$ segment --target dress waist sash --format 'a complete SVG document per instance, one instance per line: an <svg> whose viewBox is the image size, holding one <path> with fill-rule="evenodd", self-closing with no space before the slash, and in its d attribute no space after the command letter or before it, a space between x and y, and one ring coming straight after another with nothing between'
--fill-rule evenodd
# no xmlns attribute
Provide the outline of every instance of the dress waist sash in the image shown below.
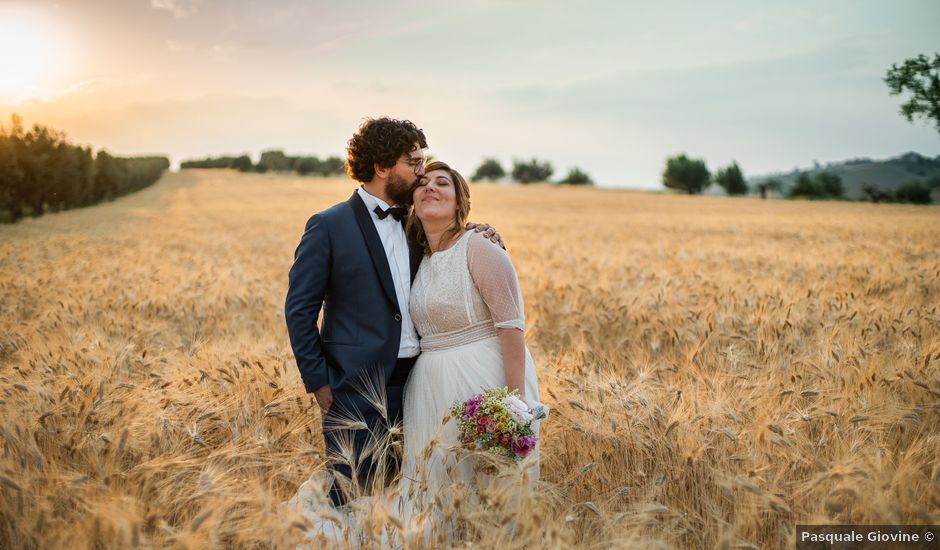
<svg viewBox="0 0 940 550"><path fill-rule="evenodd" d="M421 338L420 345L422 352L438 351L465 345L474 342L497 336L497 331L491 320L486 320L455 331L448 332L425 336Z"/></svg>

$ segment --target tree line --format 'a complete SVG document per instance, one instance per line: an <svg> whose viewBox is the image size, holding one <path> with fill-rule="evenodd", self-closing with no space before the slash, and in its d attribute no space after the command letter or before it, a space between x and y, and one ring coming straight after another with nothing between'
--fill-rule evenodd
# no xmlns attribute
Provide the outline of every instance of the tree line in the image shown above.
<svg viewBox="0 0 940 550"><path fill-rule="evenodd" d="M234 169L243 172L295 172L301 175L310 175L331 176L345 174L344 161L340 157L334 156L322 159L316 156L293 156L287 155L281 150L267 150L262 152L259 161L255 164L248 155L209 157L201 159L190 159L181 162L181 168L201 168Z"/></svg>
<svg viewBox="0 0 940 550"><path fill-rule="evenodd" d="M288 156L281 150L268 150L262 152L258 163L253 164L249 155L208 157L199 159L189 159L181 162L181 168L207 168L234 169L244 172L295 172L301 175L315 175L326 176L341 175L345 173L344 160L334 155L322 160L316 156ZM474 181L494 181L504 179L508 174L513 181L520 183L548 182L555 171L550 162L534 158L527 160L515 159L509 174L497 159L486 157L470 179ZM587 173L576 167L569 170L568 175L554 183L592 185L593 181Z"/></svg>
<svg viewBox="0 0 940 550"><path fill-rule="evenodd" d="M113 199L144 188L156 182L170 165L167 157L116 157L104 150L93 153L91 147L70 143L64 133L38 124L27 130L23 127L21 118L14 114L9 126L0 127L0 221L17 222L25 216L37 217L45 213L86 206Z"/></svg>
<svg viewBox="0 0 940 550"><path fill-rule="evenodd" d="M694 159L682 154L668 158L662 176L662 183L666 188L689 194L697 194L703 192L710 184L715 183L722 187L728 195L743 195L752 191L760 194L761 198L767 198L769 191L780 193L789 198L846 200L845 188L841 177L836 173L824 170L815 172L799 172L793 185L786 189L780 179L769 179L749 186L738 164L734 161L726 167L719 169L713 177L703 159ZM867 199L873 202L892 202L922 204L930 204L932 190L940 186L940 176L930 180L909 182L892 191L879 189L869 184L862 185Z"/></svg>
<svg viewBox="0 0 940 550"><path fill-rule="evenodd" d="M554 169L550 162L533 158L528 160L520 159L514 159L510 174L512 181L525 184L535 182L548 182L553 174ZM483 180L496 181L507 177L507 172L496 158L485 158L471 177L471 181L479 181ZM572 167L565 177L554 183L560 183L578 185L593 185L593 181L588 174L577 167Z"/></svg>

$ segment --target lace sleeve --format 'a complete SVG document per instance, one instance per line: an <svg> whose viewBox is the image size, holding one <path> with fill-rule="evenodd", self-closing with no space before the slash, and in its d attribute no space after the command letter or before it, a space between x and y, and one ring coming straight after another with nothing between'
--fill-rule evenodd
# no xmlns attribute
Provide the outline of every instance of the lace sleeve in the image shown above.
<svg viewBox="0 0 940 550"><path fill-rule="evenodd" d="M496 328L516 328L524 331L524 305L516 272L506 251L480 234L475 233L469 237L467 248L467 259L470 275L484 302L490 311Z"/></svg>

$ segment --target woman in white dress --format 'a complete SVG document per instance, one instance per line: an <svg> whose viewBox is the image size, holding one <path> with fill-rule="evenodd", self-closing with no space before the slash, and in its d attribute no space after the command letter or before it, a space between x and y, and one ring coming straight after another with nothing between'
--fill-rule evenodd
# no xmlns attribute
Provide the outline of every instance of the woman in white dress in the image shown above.
<svg viewBox="0 0 940 550"><path fill-rule="evenodd" d="M522 399L531 405L538 404L539 398L534 362L525 344L523 302L516 273L506 251L475 232L464 230L470 209L469 188L463 177L443 162L433 161L426 166L426 175L413 192L414 208L407 225L411 234L424 249L425 254L411 289L410 312L420 337L421 353L405 386L403 404L404 454L402 472L404 493L419 491L418 500L427 502L437 496L448 497L447 486L458 480L473 485L480 481L470 460L463 459L452 451L459 441L455 421L442 422L454 402L463 401L488 388L507 386L510 391L518 390ZM532 479L537 478L539 445L523 463ZM533 423L533 432L538 436L538 423Z"/></svg>

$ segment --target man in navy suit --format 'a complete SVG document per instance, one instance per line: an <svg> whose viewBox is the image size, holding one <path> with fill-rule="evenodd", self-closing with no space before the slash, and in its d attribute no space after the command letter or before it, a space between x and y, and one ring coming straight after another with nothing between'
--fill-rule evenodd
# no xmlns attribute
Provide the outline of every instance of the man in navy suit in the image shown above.
<svg viewBox="0 0 940 550"><path fill-rule="evenodd" d="M383 465L397 468L397 458L368 447L401 420L402 394L407 377L420 351L418 336L409 315L410 284L416 275L423 251L407 239L403 227L413 187L424 174L426 137L411 121L384 118L366 120L347 144L347 173L362 184L349 199L310 217L295 253L285 305L285 316L291 344L306 391L314 394L322 413L327 454L352 457L356 471L343 461L332 461L330 469L364 486ZM335 506L345 505L347 494L334 482L329 494ZM318 329L317 320L322 307L322 326ZM376 397L385 394L385 403ZM358 465L358 457L367 455Z"/></svg>

